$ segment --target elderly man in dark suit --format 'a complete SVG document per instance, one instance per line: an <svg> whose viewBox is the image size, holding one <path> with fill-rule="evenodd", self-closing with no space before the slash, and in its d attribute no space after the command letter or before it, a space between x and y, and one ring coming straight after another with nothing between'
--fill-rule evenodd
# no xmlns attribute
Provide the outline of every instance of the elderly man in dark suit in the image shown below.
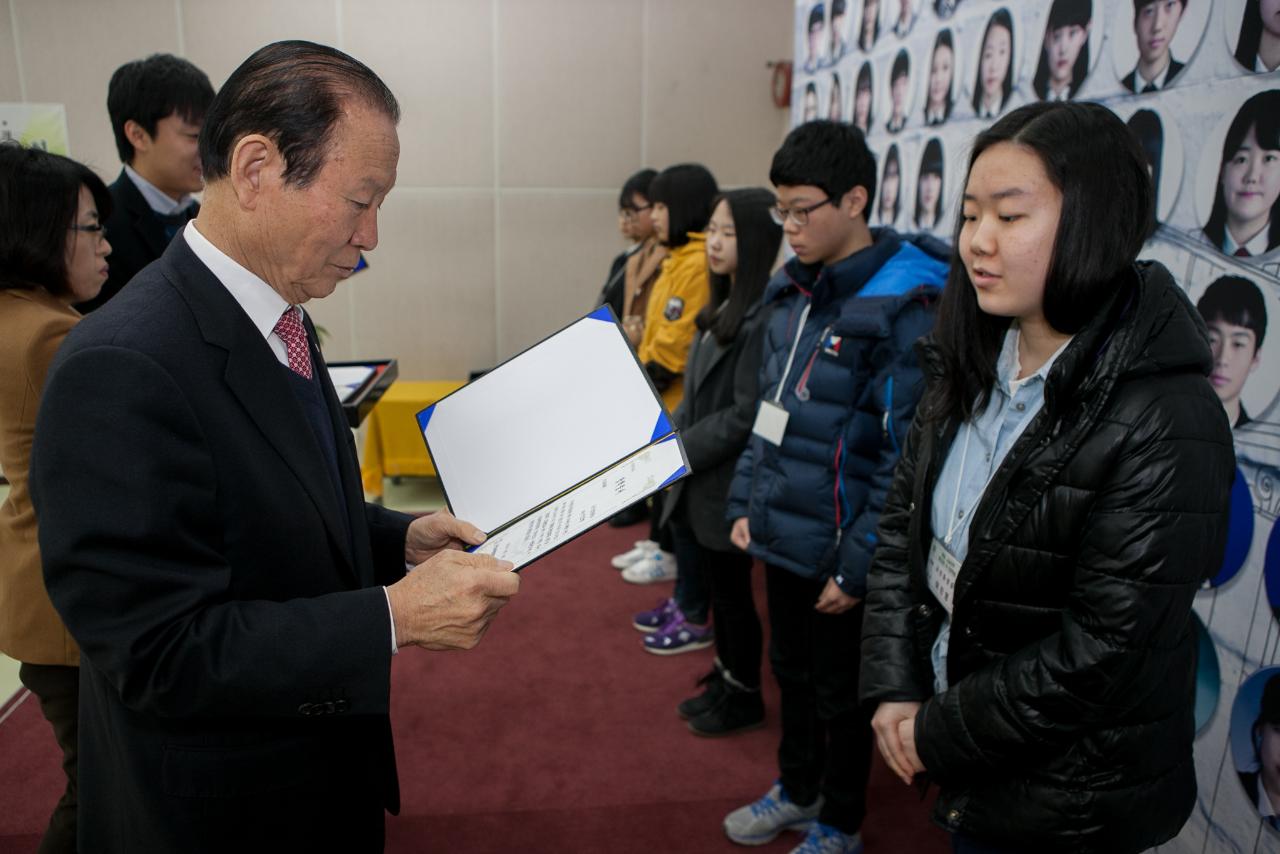
<svg viewBox="0 0 1280 854"><path fill-rule="evenodd" d="M108 88L107 105L116 145L124 169L109 189L113 200L113 212L105 223L113 245L113 256L107 281L98 295L75 306L85 314L103 305L148 264L160 257L165 248L182 227L200 211L195 196L203 187L197 139L214 90L205 73L185 59L166 54L157 54L124 64L113 73Z"/></svg>
<svg viewBox="0 0 1280 854"><path fill-rule="evenodd" d="M352 440L301 303L328 296L377 242L377 209L395 182L398 152L396 99L372 70L339 51L305 42L281 42L260 49L235 71L210 107L199 145L208 185L201 214L131 286L76 327L50 369L33 455L32 487L50 596L82 650L80 849L93 852L303 850L380 851L385 811L398 812L399 795L388 713L391 656L405 644L440 650L472 647L519 585L508 564L461 550L484 539L477 529L442 512L416 520L363 502Z"/></svg>

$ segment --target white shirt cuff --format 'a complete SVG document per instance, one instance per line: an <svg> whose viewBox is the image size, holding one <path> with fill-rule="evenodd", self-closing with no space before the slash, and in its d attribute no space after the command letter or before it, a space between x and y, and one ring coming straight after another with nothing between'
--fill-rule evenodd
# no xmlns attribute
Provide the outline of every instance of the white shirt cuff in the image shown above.
<svg viewBox="0 0 1280 854"><path fill-rule="evenodd" d="M391 651L393 655L398 654L398 646L394 621L394 617L391 606L388 589L384 585L383 590L386 598L389 616L391 647Z"/></svg>

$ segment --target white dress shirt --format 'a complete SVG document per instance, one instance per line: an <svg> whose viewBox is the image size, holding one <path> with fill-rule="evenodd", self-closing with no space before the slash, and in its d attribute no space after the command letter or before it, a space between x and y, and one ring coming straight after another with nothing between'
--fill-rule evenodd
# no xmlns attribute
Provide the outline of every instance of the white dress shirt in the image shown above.
<svg viewBox="0 0 1280 854"><path fill-rule="evenodd" d="M152 211L163 216L172 215L188 208L196 203L195 196L188 194L183 196L180 200L176 201L145 179L130 166L126 164L123 171L135 185Z"/></svg>
<svg viewBox="0 0 1280 854"><path fill-rule="evenodd" d="M1268 242L1270 231L1270 221L1258 232L1243 245L1252 258L1266 254L1268 250ZM1229 229L1224 229L1224 236L1223 254L1233 256L1240 246L1233 239Z"/></svg>
<svg viewBox="0 0 1280 854"><path fill-rule="evenodd" d="M266 282L213 245L196 227L196 221L192 220L184 227L183 236L195 255L223 285L267 342L278 362L287 367L289 363L286 344L274 331L276 324L290 304ZM388 591L383 587L388 609L392 655L398 651L394 621ZM292 310L302 319L300 306L292 306Z"/></svg>
<svg viewBox="0 0 1280 854"><path fill-rule="evenodd" d="M1153 80L1147 80L1141 73L1140 69L1135 65L1134 73L1134 89L1136 93L1144 93L1146 86L1154 86L1156 90L1162 90L1166 88L1168 81L1168 74L1173 64L1171 56L1170 61L1166 63L1162 71Z"/></svg>

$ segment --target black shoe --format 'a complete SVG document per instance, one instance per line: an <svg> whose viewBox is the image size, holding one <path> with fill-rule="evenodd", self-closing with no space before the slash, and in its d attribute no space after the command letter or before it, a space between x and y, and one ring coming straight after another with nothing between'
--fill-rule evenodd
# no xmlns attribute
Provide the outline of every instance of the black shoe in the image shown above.
<svg viewBox="0 0 1280 854"><path fill-rule="evenodd" d="M727 689L722 673L718 667L713 667L713 670L699 679L698 684L706 686L705 690L700 694L680 702L677 707L677 712L682 720L691 720L705 713L715 707Z"/></svg>
<svg viewBox="0 0 1280 854"><path fill-rule="evenodd" d="M616 528L627 527L649 519L649 509L646 501L640 501L619 512L608 520L609 525Z"/></svg>
<svg viewBox="0 0 1280 854"><path fill-rule="evenodd" d="M718 703L706 711L690 720L688 726L694 734L705 737L720 737L763 727L765 712L760 690L746 690L722 681L722 692Z"/></svg>

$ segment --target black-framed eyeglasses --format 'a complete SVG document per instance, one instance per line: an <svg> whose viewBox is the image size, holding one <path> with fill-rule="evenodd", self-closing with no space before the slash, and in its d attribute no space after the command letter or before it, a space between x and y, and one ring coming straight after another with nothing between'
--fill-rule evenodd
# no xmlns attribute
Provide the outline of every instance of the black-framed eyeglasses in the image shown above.
<svg viewBox="0 0 1280 854"><path fill-rule="evenodd" d="M784 226L789 219L800 227L806 226L811 213L824 205L835 202L833 198L829 197L808 207L785 208L780 205L776 205L770 208L770 214L773 221L780 226Z"/></svg>
<svg viewBox="0 0 1280 854"><path fill-rule="evenodd" d="M627 220L633 219L643 212L652 208L652 204L642 206L622 208L620 212L623 218Z"/></svg>
<svg viewBox="0 0 1280 854"><path fill-rule="evenodd" d="M107 239L107 227L102 224L83 225L76 224L69 227L69 230L86 233L94 236L100 241Z"/></svg>

